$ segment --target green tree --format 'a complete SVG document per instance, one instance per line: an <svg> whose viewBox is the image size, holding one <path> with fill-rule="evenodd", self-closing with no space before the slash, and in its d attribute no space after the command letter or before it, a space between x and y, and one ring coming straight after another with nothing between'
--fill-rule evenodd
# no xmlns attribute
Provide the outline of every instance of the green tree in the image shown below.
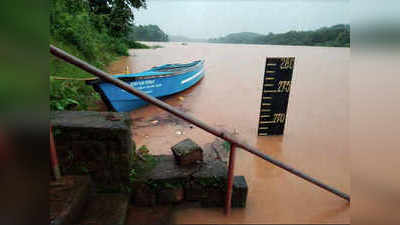
<svg viewBox="0 0 400 225"><path fill-rule="evenodd" d="M49 10L50 18L50 43L65 50L99 68L103 68L118 56L124 55L128 55L128 48L144 48L148 47L128 39L128 32L133 21L132 7L145 7L145 0L128 0L130 1L115 0L50 0ZM81 81L75 80L60 80L53 77L82 78L92 76L84 71L55 57L51 56L50 61L50 81L50 108L53 110L85 110L90 105L100 98L92 88Z"/></svg>
<svg viewBox="0 0 400 225"><path fill-rule="evenodd" d="M132 30L131 31L130 36L132 39L144 41L168 41L168 35L161 30L157 25L148 25L142 26L144 25L141 25L137 26L132 26Z"/></svg>
<svg viewBox="0 0 400 225"><path fill-rule="evenodd" d="M134 17L132 10L134 8L146 8L146 4L145 0L89 0L90 9L92 13L99 15L105 15L105 24L109 27L109 31L112 36L117 37L126 37L130 31L130 27L133 25Z"/></svg>

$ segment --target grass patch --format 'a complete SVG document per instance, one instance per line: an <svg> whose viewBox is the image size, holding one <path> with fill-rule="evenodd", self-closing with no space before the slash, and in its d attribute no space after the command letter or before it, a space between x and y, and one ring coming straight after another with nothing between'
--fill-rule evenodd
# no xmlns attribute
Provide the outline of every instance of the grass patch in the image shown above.
<svg viewBox="0 0 400 225"><path fill-rule="evenodd" d="M148 148L144 145L137 149L139 150L133 151L131 158L131 167L129 177L131 182L134 182L142 178L151 170L156 166L158 162L156 158L150 154Z"/></svg>
<svg viewBox="0 0 400 225"><path fill-rule="evenodd" d="M100 98L99 94L90 87L85 84L84 81L64 80L56 80L50 77L50 110L86 110L89 106L93 106L97 100L101 99Z"/></svg>
<svg viewBox="0 0 400 225"><path fill-rule="evenodd" d="M85 81L72 80L75 78L91 78L95 76L75 66L53 56L50 56L50 80L49 84L50 94L50 110L86 110L90 107L95 106L96 102L100 100L100 96L90 85L86 85ZM66 44L60 41L54 41L53 39L52 44L77 57L88 62L98 68L104 70L109 63L118 59L119 55L127 55L121 49L119 54L115 51L104 51L97 54L101 55L94 61L87 59L83 53L75 47L69 44ZM143 49L150 49L151 47L141 43L133 41L128 42L127 46L130 48ZM51 77L73 78L70 80L58 80Z"/></svg>
<svg viewBox="0 0 400 225"><path fill-rule="evenodd" d="M228 152L230 152L231 146L230 142L226 141L224 141L223 144L224 149Z"/></svg>
<svg viewBox="0 0 400 225"><path fill-rule="evenodd" d="M90 78L94 76L86 72L75 66L53 56L51 56L50 59L49 97L50 103L50 110L87 110L89 106L93 106L100 98L99 94L90 86L85 84L85 81L72 80L75 78ZM118 54L110 52L101 53L101 58L100 56L94 61L89 60L84 54L73 45L64 43L65 42L52 40L51 43L57 47L62 49L70 54L88 62L100 69L104 69L107 64L114 60L118 59ZM54 77L73 78L70 80L60 80L53 78Z"/></svg>

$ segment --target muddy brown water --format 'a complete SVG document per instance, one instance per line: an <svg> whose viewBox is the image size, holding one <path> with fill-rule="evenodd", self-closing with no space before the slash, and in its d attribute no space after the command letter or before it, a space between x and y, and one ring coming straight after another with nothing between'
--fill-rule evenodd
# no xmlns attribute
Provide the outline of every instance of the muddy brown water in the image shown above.
<svg viewBox="0 0 400 225"><path fill-rule="evenodd" d="M139 72L154 66L169 63L183 63L204 58L206 74L203 80L193 87L179 94L169 97L165 101L196 117L212 126L238 133L238 136L265 153L349 194L350 194L350 171L348 117L349 101L349 70L350 50L346 48L252 45L244 45L193 43L186 45L178 43L162 43L163 48L144 50L130 50L131 56L123 58L109 67L109 72L114 73L125 73L127 65L130 72ZM346 201L258 158L242 150L238 150L235 174L245 176L249 186L247 205L246 209L233 209L231 216L225 216L222 209L205 209L197 207L181 207L172 214L172 221L178 223L350 223L350 206ZM257 131L263 74L266 56L295 56L296 58L285 132L284 136L266 137L257 137ZM215 137L153 106L147 106L130 113L133 120L133 139L138 146L146 145L153 154L171 154L170 147L188 137L202 145L213 141ZM134 223L135 212L141 211L132 207L127 223ZM147 43L151 45L161 43Z"/></svg>

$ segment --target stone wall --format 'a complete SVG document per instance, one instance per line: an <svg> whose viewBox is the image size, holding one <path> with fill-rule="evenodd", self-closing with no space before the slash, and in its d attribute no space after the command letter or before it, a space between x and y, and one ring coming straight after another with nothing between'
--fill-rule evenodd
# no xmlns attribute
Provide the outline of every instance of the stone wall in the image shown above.
<svg viewBox="0 0 400 225"><path fill-rule="evenodd" d="M185 201L200 201L203 207L220 207L224 205L226 189L227 171L226 158L229 154L219 141L219 145L208 145L204 150L190 139L185 140L172 147L173 155L141 155L140 150L134 155L135 145L131 138L131 121L128 114L111 112L83 112L66 111L62 112L51 112L50 119L53 129L56 147L63 175L74 174L90 174L98 192L109 192L132 191L132 199L134 204L144 206L152 206L158 204L174 204ZM248 189L244 176L236 176L233 183L232 207L245 207Z"/></svg>
<svg viewBox="0 0 400 225"><path fill-rule="evenodd" d="M228 170L226 162L219 157L218 151L227 151L224 149L206 148L202 149L190 139L186 139L171 148L173 155L157 155L153 156L156 163L154 167L141 174L137 174L132 185L132 199L133 203L139 206L153 206L159 204L174 204L186 201L199 201L203 207L220 207L224 206L227 187L227 174ZM248 189L246 181L243 176L235 176L233 184L232 203L232 207L246 207Z"/></svg>
<svg viewBox="0 0 400 225"><path fill-rule="evenodd" d="M129 183L130 158L134 147L134 143L131 138L131 122L128 114L124 113L109 112L71 111L64 111L60 112L50 112L50 122L53 127L53 132L61 169L63 174L76 174L89 173L99 191L106 191L119 190L123 187L127 187Z"/></svg>
<svg viewBox="0 0 400 225"><path fill-rule="evenodd" d="M138 177L132 185L132 203L138 206L149 206L180 203L186 201L199 201L203 207L224 207L226 193L227 169L226 164L220 161L205 161L196 165L181 167L175 160L173 156L169 155L157 155L153 157L157 160L157 165L142 177ZM245 208L246 204L248 189L246 181L243 176L234 176L232 199L232 207Z"/></svg>

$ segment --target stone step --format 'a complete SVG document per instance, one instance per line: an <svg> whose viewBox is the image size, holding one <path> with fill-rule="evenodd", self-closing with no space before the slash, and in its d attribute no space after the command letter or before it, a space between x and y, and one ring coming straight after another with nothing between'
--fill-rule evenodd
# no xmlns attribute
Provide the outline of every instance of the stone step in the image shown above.
<svg viewBox="0 0 400 225"><path fill-rule="evenodd" d="M219 207L224 205L225 200L227 173L227 167L225 163L219 160L210 161L206 160L200 164L193 164L190 166L181 166L176 163L174 156L168 155L153 156L158 164L150 171L141 177L137 177L132 187L132 203L137 206L152 206L166 204L174 204L181 203L185 201L201 201L204 207ZM244 176L235 176L233 186L232 203L232 207L246 207L247 185Z"/></svg>
<svg viewBox="0 0 400 225"><path fill-rule="evenodd" d="M233 186L232 191L232 197L231 204L232 208L245 208L246 206L247 197L248 191L248 187L244 176L234 176ZM225 203L226 191L227 183L226 185L226 180L223 187L207 187L205 192L205 196L201 200L201 205L206 208L211 207L223 207Z"/></svg>
<svg viewBox="0 0 400 225"><path fill-rule="evenodd" d="M189 178L190 180L192 174L200 170L201 164L196 164L189 166L179 166L172 155L158 155L153 157L157 162L156 166L145 174L137 178L135 182L132 185L132 202L137 206L153 206L158 203L165 204L168 202L172 203L176 203L182 200L183 196L183 185Z"/></svg>
<svg viewBox="0 0 400 225"><path fill-rule="evenodd" d="M89 176L64 176L58 181L51 181L49 187L49 216L50 224L59 225L70 224L76 220L80 214L86 203L90 190L91 184Z"/></svg>
<svg viewBox="0 0 400 225"><path fill-rule="evenodd" d="M89 197L87 204L81 216L76 224L89 225L121 225L125 223L128 207L129 196L125 194L94 194Z"/></svg>

